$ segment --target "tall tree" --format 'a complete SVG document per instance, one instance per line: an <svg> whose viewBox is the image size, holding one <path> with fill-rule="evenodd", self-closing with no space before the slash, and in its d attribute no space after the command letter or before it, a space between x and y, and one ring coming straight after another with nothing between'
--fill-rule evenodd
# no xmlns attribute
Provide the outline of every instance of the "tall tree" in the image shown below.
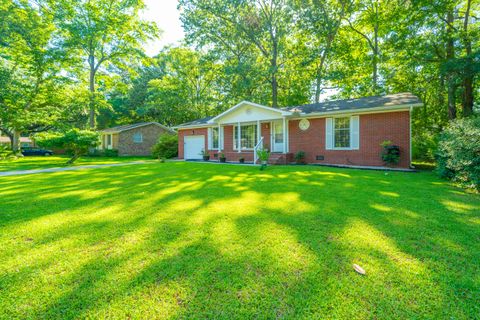
<svg viewBox="0 0 480 320"><path fill-rule="evenodd" d="M7 6L0 6L0 16L8 17L9 25L2 30L3 36L2 40L3 44L0 48L0 129L11 138L13 151L18 152L20 147L19 139L21 134L42 131L50 128L57 119L62 115L64 106L60 94L66 79L60 75L63 59L59 48L55 46L52 36L54 31L51 13L43 7L35 5L28 1L16 1ZM9 12L4 12L5 8Z"/></svg>
<svg viewBox="0 0 480 320"><path fill-rule="evenodd" d="M160 65L165 64L165 73L161 78L153 79L148 82L148 95L144 106L139 106L137 112L162 123L169 125L173 125L198 118L216 114L220 110L215 110L218 99L217 94L220 90L217 89L218 66L207 57L199 53L186 48L174 48L163 51L157 58Z"/></svg>
<svg viewBox="0 0 480 320"><path fill-rule="evenodd" d="M300 33L305 33L306 41L309 45L309 49L308 59L314 64L314 77L315 81L314 90L314 102L319 102L325 80L325 72L327 61L335 41L337 34L342 22L350 13L353 2L352 0L329 1L307 0L299 0L294 1L297 20L299 21Z"/></svg>
<svg viewBox="0 0 480 320"><path fill-rule="evenodd" d="M219 0L195 0L191 1L181 0L179 5L183 9L182 18L188 34L193 35L206 32L215 32L222 31L221 38L239 37L252 44L258 51L268 66L267 70L271 89L271 105L277 108L279 92L278 73L282 63L279 61L285 53L287 37L290 33L292 28L292 13L286 0L255 0L226 2ZM221 24L224 28L218 29Z"/></svg>
<svg viewBox="0 0 480 320"><path fill-rule="evenodd" d="M464 88L462 105L463 107L463 116L469 116L473 113L474 99L474 84L476 73L480 72L480 67L476 65L472 46L473 39L480 37L480 26L479 17L474 17L471 15L480 13L480 8L478 3L476 7L472 7L474 1L470 0L466 0L463 9L464 14L463 19L463 25L461 29L461 37L465 52L464 73L464 77L463 86ZM475 18L474 31L472 31L471 21Z"/></svg>
<svg viewBox="0 0 480 320"><path fill-rule="evenodd" d="M136 57L143 55L142 45L148 40L158 36L158 29L155 24L140 19L139 13L144 7L144 2L140 0L61 0L52 2L52 7L56 13L56 23L64 39L64 47L79 53L84 57L83 62L88 66L90 95L89 110L89 128L96 128L95 120L97 108L96 89L96 76L101 67L110 64L124 64Z"/></svg>

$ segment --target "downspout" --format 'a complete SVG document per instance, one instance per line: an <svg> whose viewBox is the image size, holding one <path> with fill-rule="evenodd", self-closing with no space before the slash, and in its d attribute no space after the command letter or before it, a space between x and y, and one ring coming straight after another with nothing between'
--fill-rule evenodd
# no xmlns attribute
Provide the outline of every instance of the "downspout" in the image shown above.
<svg viewBox="0 0 480 320"><path fill-rule="evenodd" d="M413 108L414 107L410 106L409 113L409 137L410 151L409 156L410 160L409 165L410 168L413 168L412 163L412 112Z"/></svg>

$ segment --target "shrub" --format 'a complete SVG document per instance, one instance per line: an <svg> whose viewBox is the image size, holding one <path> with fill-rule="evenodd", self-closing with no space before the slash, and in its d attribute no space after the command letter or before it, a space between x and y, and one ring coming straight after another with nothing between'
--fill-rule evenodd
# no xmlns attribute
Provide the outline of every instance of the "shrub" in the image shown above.
<svg viewBox="0 0 480 320"><path fill-rule="evenodd" d="M383 161L388 165L395 165L399 163L400 158L400 154L399 147L394 145L393 145L391 141L384 141L380 144L383 148L381 155Z"/></svg>
<svg viewBox="0 0 480 320"><path fill-rule="evenodd" d="M0 145L0 160L12 160L16 158L15 154L8 146L4 145Z"/></svg>
<svg viewBox="0 0 480 320"><path fill-rule="evenodd" d="M160 158L168 159L176 157L178 154L178 139L177 135L164 134L160 136L158 142L153 146L152 151L152 156L155 158L162 159Z"/></svg>
<svg viewBox="0 0 480 320"><path fill-rule="evenodd" d="M297 163L303 163L305 158L305 152L303 151L298 151L295 155L294 157Z"/></svg>
<svg viewBox="0 0 480 320"><path fill-rule="evenodd" d="M258 150L257 153L258 157L260 161L268 161L268 160L270 156L270 152L268 150L264 149L262 150Z"/></svg>
<svg viewBox="0 0 480 320"><path fill-rule="evenodd" d="M88 153L89 149L96 147L100 142L99 134L94 131L73 129L64 133L42 133L37 135L35 139L39 146L46 147L55 147L65 149L72 153L72 158L66 162L67 164L71 164L76 161L79 157Z"/></svg>
<svg viewBox="0 0 480 320"><path fill-rule="evenodd" d="M106 157L118 157L119 153L120 152L116 149L106 149L103 151L103 155Z"/></svg>
<svg viewBox="0 0 480 320"><path fill-rule="evenodd" d="M460 184L465 187L480 190L480 117L473 117L471 118L459 119L452 121L440 136L438 148L436 155L437 165L437 170L440 176L450 179Z"/></svg>
<svg viewBox="0 0 480 320"><path fill-rule="evenodd" d="M119 153L120 152L116 149L93 149L89 150L88 155L90 157L118 157Z"/></svg>
<svg viewBox="0 0 480 320"><path fill-rule="evenodd" d="M435 157L435 153L438 147L437 135L430 133L421 133L412 137L412 158L416 160L430 161L428 162L434 161Z"/></svg>

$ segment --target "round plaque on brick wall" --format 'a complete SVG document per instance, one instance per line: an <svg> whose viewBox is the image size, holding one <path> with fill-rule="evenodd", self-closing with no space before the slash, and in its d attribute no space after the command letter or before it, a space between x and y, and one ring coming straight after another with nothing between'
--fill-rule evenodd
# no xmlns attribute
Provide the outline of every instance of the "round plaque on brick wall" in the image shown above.
<svg viewBox="0 0 480 320"><path fill-rule="evenodd" d="M302 119L299 123L299 128L304 131L308 129L310 127L310 123L308 119Z"/></svg>

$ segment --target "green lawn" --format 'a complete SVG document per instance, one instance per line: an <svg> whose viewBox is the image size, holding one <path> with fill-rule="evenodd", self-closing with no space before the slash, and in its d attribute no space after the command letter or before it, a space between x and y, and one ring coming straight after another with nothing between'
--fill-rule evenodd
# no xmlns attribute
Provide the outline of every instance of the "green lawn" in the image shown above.
<svg viewBox="0 0 480 320"><path fill-rule="evenodd" d="M429 172L408 173L337 169L307 166L271 167L262 172L257 167L171 162L0 178L0 317L6 319L139 318L194 318L249 319L284 318L387 319L391 318L472 319L480 315L480 197L453 187ZM366 270L367 276L357 275L351 267L355 262Z"/></svg>
<svg viewBox="0 0 480 320"><path fill-rule="evenodd" d="M4 171L19 170L44 169L55 167L63 167L70 166L65 163L68 161L69 157L65 156L35 156L31 157L27 157L19 158L13 161L0 161L0 172ZM82 157L75 162L72 166L87 165L105 164L112 163L117 163L133 161L148 160L152 160L152 157Z"/></svg>

